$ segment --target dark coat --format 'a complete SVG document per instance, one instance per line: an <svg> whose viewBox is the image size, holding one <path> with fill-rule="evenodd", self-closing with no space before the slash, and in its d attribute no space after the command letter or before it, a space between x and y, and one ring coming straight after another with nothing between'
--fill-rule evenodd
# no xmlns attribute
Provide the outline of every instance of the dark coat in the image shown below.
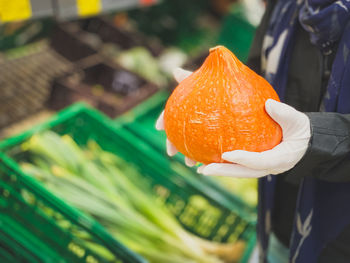
<svg viewBox="0 0 350 263"><path fill-rule="evenodd" d="M314 177L327 182L350 182L350 114L326 113L319 112L320 106L329 78L335 50L329 55L325 55L315 46L310 42L308 33L299 25L293 49L292 58L289 68L286 96L284 102L307 114L311 120L312 137L306 154L296 167L282 175L277 176L274 204L274 209L272 214L271 225L272 230L283 244L290 246L291 234L295 218L295 212L300 182L304 177ZM349 226L334 240L327 245L322 251L318 262L346 263L350 262L350 221ZM274 5L274 1L270 1L265 14L255 36L247 65L260 74L262 74L260 66L262 43Z"/></svg>

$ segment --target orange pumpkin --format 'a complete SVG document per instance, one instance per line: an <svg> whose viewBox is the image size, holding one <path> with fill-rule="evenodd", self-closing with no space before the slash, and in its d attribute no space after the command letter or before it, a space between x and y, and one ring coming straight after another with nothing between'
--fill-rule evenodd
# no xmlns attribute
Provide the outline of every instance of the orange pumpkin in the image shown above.
<svg viewBox="0 0 350 263"><path fill-rule="evenodd" d="M269 150L281 142L282 132L280 127L265 111L265 101L270 98L279 101L278 95L267 81L239 61L235 55L223 46L219 46L210 49L210 53L201 67L178 85L169 98L165 107L164 120L165 131L168 138L181 153L194 160L206 164L225 161L221 158L222 153L235 150L244 150L258 152Z"/></svg>

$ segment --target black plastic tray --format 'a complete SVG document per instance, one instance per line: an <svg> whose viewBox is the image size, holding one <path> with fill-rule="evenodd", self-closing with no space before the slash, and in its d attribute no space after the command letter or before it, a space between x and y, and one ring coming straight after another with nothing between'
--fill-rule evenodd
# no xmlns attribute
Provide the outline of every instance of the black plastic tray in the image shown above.
<svg viewBox="0 0 350 263"><path fill-rule="evenodd" d="M153 39L146 37L142 33L125 29L125 28L118 27L108 20L104 18L100 17L95 17L81 21L81 28L86 31L90 33L96 34L103 42L108 43L113 43L126 50L138 46L143 46L147 48L154 56L160 55L165 48L158 42Z"/></svg>
<svg viewBox="0 0 350 263"><path fill-rule="evenodd" d="M98 56L90 57L86 60L81 62L78 66L78 70L57 79L54 83L48 105L52 109L59 110L77 101L84 101L88 103L113 118L125 112L138 104L159 90L157 86L149 82L140 76L125 69L111 62L107 62L103 60Z"/></svg>
<svg viewBox="0 0 350 263"><path fill-rule="evenodd" d="M117 27L107 20L102 18L90 18L88 19L57 24L51 38L51 45L59 54L73 62L75 62L95 54L100 53L104 44L115 44L119 49L126 50L138 46L143 46L149 49L151 53L155 56L159 55L163 51L163 47L158 43L147 38L140 33L131 31Z"/></svg>

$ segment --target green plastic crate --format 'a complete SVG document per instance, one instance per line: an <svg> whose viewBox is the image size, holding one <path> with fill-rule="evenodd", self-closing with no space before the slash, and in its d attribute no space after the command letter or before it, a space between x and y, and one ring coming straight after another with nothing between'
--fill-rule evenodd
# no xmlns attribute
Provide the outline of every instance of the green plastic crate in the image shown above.
<svg viewBox="0 0 350 263"><path fill-rule="evenodd" d="M31 233L27 229L16 222L10 216L3 214L0 218L1 225L0 238L0 258L2 259L6 258L10 262L66 262L57 252L53 250L45 244L43 240L39 240L36 236Z"/></svg>
<svg viewBox="0 0 350 263"><path fill-rule="evenodd" d="M247 246L242 262L247 262L255 243L255 214L240 202L235 202L223 195L216 189L192 176L186 176L187 171L175 162L171 162L160 152L141 139L125 129L120 125L114 123L105 116L83 104L77 104L56 115L52 120L36 127L16 137L10 138L0 144L0 149L13 158L19 157L20 150L19 145L29 138L35 133L49 129L61 134L70 134L78 144L83 145L90 139L95 140L104 150L111 151L136 167L149 181L159 199L164 201L170 210L188 230L204 238L221 242L233 242L239 239L246 240ZM197 202L199 195L202 201L207 202L208 206L203 207ZM22 174L22 178L28 178ZM64 205L68 209L74 209Z"/></svg>
<svg viewBox="0 0 350 263"><path fill-rule="evenodd" d="M113 259L113 262L138 263L146 263L142 258L119 243L94 220L71 207L50 193L39 183L23 173L15 162L0 152L0 258L12 262L69 263L73 262L86 263L104 263L111 262L106 259L105 254L89 249L78 236L83 235L90 238L94 242L104 248ZM12 139L7 142L14 142Z"/></svg>

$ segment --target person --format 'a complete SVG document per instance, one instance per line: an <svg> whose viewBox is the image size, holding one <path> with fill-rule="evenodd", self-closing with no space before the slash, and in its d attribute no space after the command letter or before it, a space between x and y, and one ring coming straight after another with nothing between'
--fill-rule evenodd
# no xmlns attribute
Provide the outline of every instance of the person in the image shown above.
<svg viewBox="0 0 350 263"><path fill-rule="evenodd" d="M283 128L283 141L271 150L259 153L242 151L225 152L221 158L231 163L202 165L197 171L206 175L259 178L258 230L259 262L282 263L346 263L350 262L350 55L350 0L333 1L329 0L268 0L265 13L255 35L247 65L267 79L277 92L282 102L268 100L265 105L266 112ZM179 82L191 73L178 69L174 75ZM168 154L172 155L176 153L175 147L167 140ZM157 129L163 129L163 118L161 114L157 122ZM186 157L186 163L191 166L195 163Z"/></svg>

